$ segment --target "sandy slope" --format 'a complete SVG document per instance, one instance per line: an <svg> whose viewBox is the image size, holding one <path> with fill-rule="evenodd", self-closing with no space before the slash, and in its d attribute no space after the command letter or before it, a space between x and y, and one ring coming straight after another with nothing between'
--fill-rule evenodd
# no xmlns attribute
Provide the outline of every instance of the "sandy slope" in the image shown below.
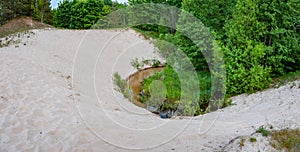
<svg viewBox="0 0 300 152"><path fill-rule="evenodd" d="M22 44L18 48L13 45L0 49L0 151L132 151L132 149L141 149L147 151L262 151L275 151L268 144L267 139L257 134L250 135L261 125L272 125L276 129L289 128L300 128L300 80L277 89L271 89L251 95L243 95L232 98L237 105L198 117L181 119L163 120L143 109L137 107L130 103L119 93L113 90L112 77L113 72L119 72L124 78L135 71L130 65L130 60L136 57L151 58L158 56L153 52L154 48L152 44L142 39L133 30L107 31L80 31L58 30L34 30L34 34L29 37L25 35L22 39ZM255 143L248 142L241 149L238 145L238 136L255 136L262 141Z"/></svg>

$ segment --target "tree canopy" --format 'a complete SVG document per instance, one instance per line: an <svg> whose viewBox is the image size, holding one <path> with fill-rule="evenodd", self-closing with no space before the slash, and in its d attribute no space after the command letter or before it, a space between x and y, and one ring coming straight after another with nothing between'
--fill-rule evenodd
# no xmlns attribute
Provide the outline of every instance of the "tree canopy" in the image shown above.
<svg viewBox="0 0 300 152"><path fill-rule="evenodd" d="M51 12L50 1L51 0L4 0L0 1L0 25L4 24L5 23L14 18L21 16L29 16L33 17L37 20L47 23L52 24L53 16Z"/></svg>
<svg viewBox="0 0 300 152"><path fill-rule="evenodd" d="M60 2L57 9L54 10L54 25L57 27L63 28L78 29L88 29L92 27L97 21L105 16L111 12L119 8L124 7L124 5L116 2L112 2L111 0L106 0L102 1L98 0L65 0L61 2Z"/></svg>

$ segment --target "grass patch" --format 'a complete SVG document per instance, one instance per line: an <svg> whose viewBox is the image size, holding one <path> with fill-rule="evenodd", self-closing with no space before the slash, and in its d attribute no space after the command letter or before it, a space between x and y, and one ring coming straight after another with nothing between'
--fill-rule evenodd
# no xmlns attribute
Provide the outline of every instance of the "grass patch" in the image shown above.
<svg viewBox="0 0 300 152"><path fill-rule="evenodd" d="M291 72L283 76L276 78L274 78L272 84L271 82L271 87L276 88L277 88L286 84L289 82L290 82L300 79L300 70L293 72Z"/></svg>
<svg viewBox="0 0 300 152"><path fill-rule="evenodd" d="M0 31L0 38L2 38L12 35L20 33L25 33L29 30L34 29L32 28L23 28L19 29L15 29L3 31Z"/></svg>
<svg viewBox="0 0 300 152"><path fill-rule="evenodd" d="M243 136L241 139L240 137L239 146L241 147L245 146L245 142L246 140Z"/></svg>
<svg viewBox="0 0 300 152"><path fill-rule="evenodd" d="M267 137L270 133L271 132L264 127L265 126L260 126L257 130L256 132L260 133L264 136Z"/></svg>
<svg viewBox="0 0 300 152"><path fill-rule="evenodd" d="M257 139L253 137L250 137L249 139L250 143L251 141L252 143L257 141Z"/></svg>
<svg viewBox="0 0 300 152"><path fill-rule="evenodd" d="M271 137L272 141L271 145L275 148L279 150L284 150L289 152L293 152L300 151L300 130L298 129L293 129L295 130L289 129L283 129L285 130L273 131L271 133Z"/></svg>
<svg viewBox="0 0 300 152"><path fill-rule="evenodd" d="M118 87L116 88L114 88L118 91L122 93L125 98L131 99L130 89L129 88L126 81L122 79L120 75L118 74L120 73L115 72L117 73L114 73L113 77L113 81L116 86Z"/></svg>

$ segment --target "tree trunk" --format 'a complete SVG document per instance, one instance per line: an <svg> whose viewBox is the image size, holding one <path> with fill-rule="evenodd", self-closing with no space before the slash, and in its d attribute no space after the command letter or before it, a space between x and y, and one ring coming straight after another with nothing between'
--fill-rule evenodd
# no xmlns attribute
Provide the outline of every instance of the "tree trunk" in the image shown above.
<svg viewBox="0 0 300 152"><path fill-rule="evenodd" d="M41 23L45 22L44 21L44 12L42 10L41 15Z"/></svg>

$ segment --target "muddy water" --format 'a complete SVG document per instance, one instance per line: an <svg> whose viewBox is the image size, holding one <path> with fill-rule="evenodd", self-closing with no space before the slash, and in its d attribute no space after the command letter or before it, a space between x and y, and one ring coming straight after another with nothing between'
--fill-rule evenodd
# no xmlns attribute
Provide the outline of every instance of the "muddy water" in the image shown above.
<svg viewBox="0 0 300 152"><path fill-rule="evenodd" d="M140 102L139 99L139 94L142 88L142 83L143 79L144 79L152 75L156 72L162 71L164 67L158 67L152 68L148 68L138 71L135 73L129 76L128 81L127 79L128 84L131 88L132 90L132 94L134 102L134 104L140 107L145 108L146 108L146 104Z"/></svg>

